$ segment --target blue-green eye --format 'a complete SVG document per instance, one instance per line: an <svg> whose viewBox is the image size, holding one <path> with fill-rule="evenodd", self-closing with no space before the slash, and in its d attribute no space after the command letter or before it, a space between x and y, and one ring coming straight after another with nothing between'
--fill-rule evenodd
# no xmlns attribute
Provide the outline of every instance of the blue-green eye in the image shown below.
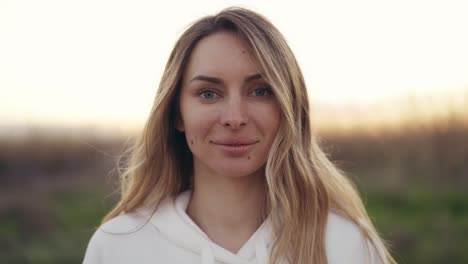
<svg viewBox="0 0 468 264"><path fill-rule="evenodd" d="M253 91L252 94L252 95L257 96L268 96L272 94L271 88L267 87L261 87L263 88L258 88Z"/></svg>
<svg viewBox="0 0 468 264"><path fill-rule="evenodd" d="M216 92L212 90L208 89L204 89L199 92L200 97L204 98L205 99L209 99L216 98L217 96Z"/></svg>

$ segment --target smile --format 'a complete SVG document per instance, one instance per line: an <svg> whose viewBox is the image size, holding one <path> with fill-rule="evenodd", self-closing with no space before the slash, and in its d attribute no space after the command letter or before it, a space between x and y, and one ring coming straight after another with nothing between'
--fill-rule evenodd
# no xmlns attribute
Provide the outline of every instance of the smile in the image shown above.
<svg viewBox="0 0 468 264"><path fill-rule="evenodd" d="M251 151L255 144L259 142L258 140L224 140L220 141L211 141L211 143L220 148L221 151L225 154L229 156L238 157L244 156L246 154Z"/></svg>

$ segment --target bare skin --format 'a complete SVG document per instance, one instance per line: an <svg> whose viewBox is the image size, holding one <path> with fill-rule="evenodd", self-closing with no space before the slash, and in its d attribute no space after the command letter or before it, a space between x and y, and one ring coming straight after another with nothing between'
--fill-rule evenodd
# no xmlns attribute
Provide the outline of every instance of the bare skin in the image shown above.
<svg viewBox="0 0 468 264"><path fill-rule="evenodd" d="M238 251L259 227L264 220L260 213L263 208L264 176L259 173L256 175L234 179L230 178L219 177L215 175L204 175L197 178L192 196L187 209L187 213L192 219L208 236L213 242L234 253Z"/></svg>

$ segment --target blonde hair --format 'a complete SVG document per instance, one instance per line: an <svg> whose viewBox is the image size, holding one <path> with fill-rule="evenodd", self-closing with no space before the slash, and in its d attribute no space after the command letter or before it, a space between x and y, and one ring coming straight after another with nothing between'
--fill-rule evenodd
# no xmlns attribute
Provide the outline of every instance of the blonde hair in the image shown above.
<svg viewBox="0 0 468 264"><path fill-rule="evenodd" d="M263 76L271 85L281 110L282 122L271 148L265 170L267 190L266 196L267 210L271 219L275 238L269 263L275 263L284 258L291 263L327 263L325 247L325 233L328 214L331 210L355 223L372 246L377 249L378 255L383 263L395 263L372 224L358 193L351 183L329 160L321 149L312 130L306 86L301 71L293 54L282 35L267 19L256 13L242 8L228 8L213 16L208 16L197 21L182 34L171 53L161 80L151 113L142 135L131 150L131 154L126 167L121 176L121 198L117 205L103 220L103 223L121 214L131 212L146 204L158 205L164 198L176 195L190 188L192 173L192 158L184 136L174 128L178 112L177 103L182 77L190 55L197 42L204 37L219 31L229 31L234 32L247 43L256 59Z"/></svg>

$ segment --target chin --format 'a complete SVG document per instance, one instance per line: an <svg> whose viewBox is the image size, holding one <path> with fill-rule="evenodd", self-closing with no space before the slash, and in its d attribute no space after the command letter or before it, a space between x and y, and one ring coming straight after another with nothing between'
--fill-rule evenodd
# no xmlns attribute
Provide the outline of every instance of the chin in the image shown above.
<svg viewBox="0 0 468 264"><path fill-rule="evenodd" d="M232 166L235 164L230 164L230 166L228 167L216 168L219 173L219 174L225 176L225 177L238 178L248 177L263 174L260 172L264 171L264 166L260 166L260 168L254 167L243 168L240 166Z"/></svg>

